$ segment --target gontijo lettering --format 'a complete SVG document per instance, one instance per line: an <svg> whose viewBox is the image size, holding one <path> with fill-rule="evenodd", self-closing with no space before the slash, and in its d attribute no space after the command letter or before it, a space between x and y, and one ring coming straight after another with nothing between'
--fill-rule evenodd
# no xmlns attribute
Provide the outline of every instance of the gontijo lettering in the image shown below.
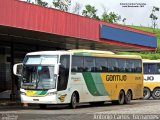
<svg viewBox="0 0 160 120"><path fill-rule="evenodd" d="M127 76L125 75L107 75L106 77L106 81L126 81L127 80Z"/></svg>

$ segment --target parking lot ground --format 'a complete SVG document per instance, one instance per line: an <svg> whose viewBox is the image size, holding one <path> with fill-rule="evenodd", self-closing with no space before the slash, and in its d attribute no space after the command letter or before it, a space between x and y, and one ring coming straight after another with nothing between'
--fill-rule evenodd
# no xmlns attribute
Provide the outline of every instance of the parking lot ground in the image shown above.
<svg viewBox="0 0 160 120"><path fill-rule="evenodd" d="M87 103L78 105L79 106L75 109L71 109L66 105L51 105L46 107L48 108L44 109L40 109L38 105L31 105L28 107L22 107L21 105L15 106L17 105L7 106L0 106L0 114L1 119L5 117L15 117L15 120L78 120L103 119L113 119L119 120L119 119L123 120L126 119L126 120L130 119L139 120L143 119L156 120L160 119L160 100L133 100L130 104L124 105L113 105L109 102L106 103L102 106L92 106Z"/></svg>

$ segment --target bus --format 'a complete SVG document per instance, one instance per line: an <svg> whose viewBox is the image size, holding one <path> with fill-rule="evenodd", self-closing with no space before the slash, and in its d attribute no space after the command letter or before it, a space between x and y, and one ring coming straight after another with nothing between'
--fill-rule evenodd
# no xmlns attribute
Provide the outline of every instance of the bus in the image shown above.
<svg viewBox="0 0 160 120"><path fill-rule="evenodd" d="M132 99L136 99L143 98L143 67L142 60L140 56L132 55L117 55L112 52L107 51L89 50L84 50L80 49L78 50L54 51L49 51L33 52L26 54L23 63L19 63L14 65L14 74L21 78L21 82L20 95L22 103L35 104L39 104L40 108L46 108L46 105L53 104L68 104L71 108L75 108L80 103L88 102L92 105L103 104L108 100L114 104L128 104Z"/></svg>
<svg viewBox="0 0 160 120"><path fill-rule="evenodd" d="M154 99L160 99L160 60L143 60L144 72L144 99L149 99L151 97Z"/></svg>

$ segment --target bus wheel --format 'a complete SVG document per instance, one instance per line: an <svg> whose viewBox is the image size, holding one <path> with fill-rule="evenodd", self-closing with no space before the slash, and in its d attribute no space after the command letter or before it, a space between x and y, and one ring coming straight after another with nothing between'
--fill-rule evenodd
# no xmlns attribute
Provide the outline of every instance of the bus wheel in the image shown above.
<svg viewBox="0 0 160 120"><path fill-rule="evenodd" d="M123 90L121 90L119 94L118 100L114 101L112 101L112 104L117 104L121 105L124 104L125 98L125 94Z"/></svg>
<svg viewBox="0 0 160 120"><path fill-rule="evenodd" d="M132 94L131 90L128 90L126 96L125 94L125 98L124 102L125 104L129 104L130 103L132 98Z"/></svg>
<svg viewBox="0 0 160 120"><path fill-rule="evenodd" d="M151 94L151 93L150 89L145 87L143 91L143 99L147 100L148 99L150 98Z"/></svg>
<svg viewBox="0 0 160 120"><path fill-rule="evenodd" d="M160 99L160 88L155 88L152 93L152 97L155 99Z"/></svg>
<svg viewBox="0 0 160 120"><path fill-rule="evenodd" d="M45 104L39 104L40 109L46 109L47 105Z"/></svg>
<svg viewBox="0 0 160 120"><path fill-rule="evenodd" d="M77 96L75 92L74 92L71 97L71 103L69 104L70 108L71 108L75 109L77 105Z"/></svg>

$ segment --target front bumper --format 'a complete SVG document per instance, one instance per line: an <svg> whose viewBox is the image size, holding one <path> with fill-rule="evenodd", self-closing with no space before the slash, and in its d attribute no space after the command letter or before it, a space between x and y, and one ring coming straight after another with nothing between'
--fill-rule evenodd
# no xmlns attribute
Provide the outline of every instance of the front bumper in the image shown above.
<svg viewBox="0 0 160 120"><path fill-rule="evenodd" d="M56 95L47 96L37 97L22 95L21 96L21 102L23 103L27 103L40 104L57 104Z"/></svg>

